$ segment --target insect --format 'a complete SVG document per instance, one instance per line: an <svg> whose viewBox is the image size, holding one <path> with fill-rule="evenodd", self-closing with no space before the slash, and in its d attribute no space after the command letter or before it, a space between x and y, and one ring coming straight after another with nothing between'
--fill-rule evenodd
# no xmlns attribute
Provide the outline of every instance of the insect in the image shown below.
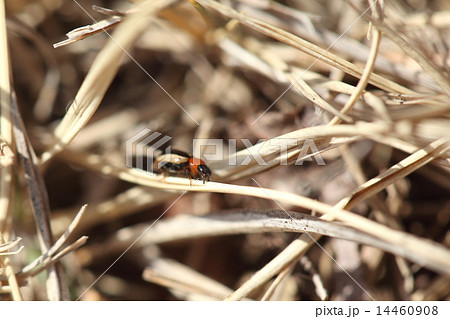
<svg viewBox="0 0 450 319"><path fill-rule="evenodd" d="M161 155L156 158L153 164L153 172L160 173L165 175L189 177L189 179L199 179L203 180L203 185L207 180L208 182L211 174L212 174L210 168L206 165L204 161L193 157L187 153L180 151L176 150L172 150L171 153L166 153Z"/></svg>

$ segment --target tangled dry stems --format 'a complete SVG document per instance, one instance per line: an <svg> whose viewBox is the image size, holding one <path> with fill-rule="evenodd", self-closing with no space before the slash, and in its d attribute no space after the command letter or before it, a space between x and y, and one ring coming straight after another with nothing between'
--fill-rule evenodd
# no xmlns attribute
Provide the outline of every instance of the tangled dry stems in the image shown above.
<svg viewBox="0 0 450 319"><path fill-rule="evenodd" d="M203 300L274 299L448 299L450 255L448 247L449 200L449 106L450 82L448 68L449 13L444 6L427 17L425 8L412 9L399 4L372 2L361 6L349 1L283 5L275 2L234 1L226 4L209 0L187 1L147 1L117 12L95 7L84 12L75 6L56 4L46 12L47 20L40 20L32 14L38 7L10 5L8 13L20 21L1 19L2 52L6 52L6 31L10 29L11 72L7 54L1 54L1 123L0 260L2 296L20 301L24 296L18 286L29 286L25 299L69 299L64 272L72 285L72 299L171 299ZM267 139L263 143L248 147L241 144L235 156L239 160L258 153L268 164L261 167L253 156L247 166L229 166L229 159L207 163L213 170L213 181L203 184L176 177L164 177L124 166L125 139L144 126L174 137L174 146L187 150L193 138ZM48 44L61 40L39 30L71 15L78 23L96 11L109 15L103 21L71 31L57 50L49 50ZM295 165L305 141L313 141L318 153L325 158L327 166ZM103 271L125 253L122 269L134 275ZM335 262L351 265L347 273L361 285L339 280L342 271ZM46 296L42 284L27 280L47 269ZM35 49L41 54L45 68L31 68ZM35 245L39 237L42 255L26 263ZM10 84L10 73L24 64L23 73L18 74L15 88ZM151 286L143 286L142 279L169 288L170 295ZM20 62L13 53L22 48L32 52ZM222 235L245 234L232 243ZM388 277L396 278L398 289L385 282ZM26 77L36 82L29 86L19 82ZM315 217L302 216L297 210L319 215ZM232 270L223 267L231 261L236 265ZM37 235L28 221L35 219ZM347 285L354 291L350 296L345 295ZM26 198L23 204L16 203L13 198ZM385 251L395 255L393 260L385 256ZM28 96L34 85L35 99ZM18 234L27 234L19 244ZM238 258L231 250L242 250ZM354 244L347 247L339 238ZM304 232L299 238L288 234ZM428 188L436 189L436 194L429 194ZM25 248L14 253L18 244Z"/></svg>

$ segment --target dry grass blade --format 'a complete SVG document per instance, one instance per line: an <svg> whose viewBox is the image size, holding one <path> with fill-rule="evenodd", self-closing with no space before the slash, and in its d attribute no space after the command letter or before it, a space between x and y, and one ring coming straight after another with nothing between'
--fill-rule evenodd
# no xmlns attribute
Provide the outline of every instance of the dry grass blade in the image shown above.
<svg viewBox="0 0 450 319"><path fill-rule="evenodd" d="M23 249L23 246L20 247L17 251L13 252L11 252L7 251L16 246L17 246L22 239L21 237L17 237L14 241L12 241L0 244L0 256L12 255L17 254Z"/></svg>
<svg viewBox="0 0 450 319"><path fill-rule="evenodd" d="M11 293L13 300L18 301L24 300L21 294L15 273L11 261L8 256L16 254L20 252L23 247L20 247L19 251L13 252L8 252L9 249L17 245L21 238L17 238L14 242L4 243L3 235L0 231L0 273L4 273L8 281L9 287L9 291L4 291L10 293Z"/></svg>
<svg viewBox="0 0 450 319"><path fill-rule="evenodd" d="M151 260L150 266L145 269L142 276L144 280L151 282L173 289L175 295L182 295L181 299L194 301L195 300L221 300L231 293L231 289L218 282L199 273L188 267L173 260L157 258L159 259Z"/></svg>
<svg viewBox="0 0 450 319"><path fill-rule="evenodd" d="M370 197L384 189L389 185L392 184L399 179L405 177L424 165L436 158L446 153L450 149L449 140L446 138L442 138L432 143L422 150L416 152L388 170L375 178L362 185L350 196L342 200L337 206L350 209L356 205L356 203L360 202Z"/></svg>
<svg viewBox="0 0 450 319"><path fill-rule="evenodd" d="M52 46L56 48L77 42L99 33L109 30L118 25L123 19L126 13L118 11L100 7L94 4L91 8L95 11L112 17L110 18L96 22L94 24L77 28L67 33L66 35L68 39L57 43Z"/></svg>
<svg viewBox="0 0 450 319"><path fill-rule="evenodd" d="M302 93L306 97L320 107L325 110L329 112L339 118L339 119L349 123L353 123L353 120L342 112L338 111L334 108L317 94L301 77L301 76L296 78L291 75L290 74L289 78L294 87Z"/></svg>
<svg viewBox="0 0 450 319"><path fill-rule="evenodd" d="M356 102L361 96L368 83L370 75L372 74L375 64L381 39L381 31L375 29L373 32L373 39L371 48L368 60L361 76L355 90L352 93L346 104L344 106L341 111L342 113L346 114L352 109ZM329 122L330 125L337 124L343 119L337 116ZM376 7L380 4L378 3L374 6Z"/></svg>
<svg viewBox="0 0 450 319"><path fill-rule="evenodd" d="M248 210L237 212L229 212L222 214L199 217L193 216L181 216L165 221L161 221L150 228L144 225L140 225L135 228L124 228L111 238L107 245L102 244L99 250L91 250L90 254L99 255L110 254L114 251L120 251L130 245L135 239L133 234L145 232L133 247L135 249L145 246L198 237L213 236L247 233L272 232L304 232L310 234L317 234L344 239L376 247L388 252L401 256L442 273L450 274L449 267L450 253L442 246L429 243L423 240L399 231L394 231L382 225L377 225L390 233L386 236L376 236L368 233L366 226L361 229L329 222L318 218L296 212L257 210ZM409 244L403 245L397 240L390 237L396 235ZM415 247L430 249L430 254L422 249L418 252ZM367 220L373 226L378 224ZM440 254L432 258L431 254ZM110 247L114 250L109 250L104 247Z"/></svg>
<svg viewBox="0 0 450 319"><path fill-rule="evenodd" d="M287 266L286 268L282 270L271 284L270 286L266 291L264 295L261 299L261 301L274 300L272 299L276 291L278 287L279 289L281 282L285 279L290 275L292 271L295 266L295 263L291 263L293 264Z"/></svg>
<svg viewBox="0 0 450 319"><path fill-rule="evenodd" d="M450 290L450 277L439 276L429 287L423 289L419 289L412 294L412 301L431 301L438 300L444 298L448 295L448 291Z"/></svg>
<svg viewBox="0 0 450 319"><path fill-rule="evenodd" d="M56 263L60 262L61 258L68 254L77 250L86 243L88 238L85 235L68 246L51 256L49 256L42 261L42 263L38 264L36 268L29 269L25 272L18 273L19 278L31 277L36 275L52 266Z"/></svg>
<svg viewBox="0 0 450 319"><path fill-rule="evenodd" d="M0 138L0 168L4 168L13 166L15 156L11 148L1 136ZM4 213L0 215L2 217L1 220L5 219Z"/></svg>
<svg viewBox="0 0 450 319"><path fill-rule="evenodd" d="M14 126L13 127L18 155L21 160L24 170L30 198L32 203L32 207L39 236L41 249L44 253L49 250L53 243L53 236L50 224L50 210L46 188L42 177L37 166L37 158L28 140L15 98L13 95L11 107L12 118ZM56 264L49 268L47 279L47 292L49 300L68 300L69 296L66 284L63 275L61 265Z"/></svg>
<svg viewBox="0 0 450 319"><path fill-rule="evenodd" d="M390 136L382 136L384 137L377 136L373 136L374 140L382 144L384 144L403 151L407 153L412 154L418 151L420 148L412 144L398 138ZM433 162L433 164L437 164L442 166L442 167L446 168L450 167L450 158L447 156L441 156L443 157L436 158Z"/></svg>
<svg viewBox="0 0 450 319"><path fill-rule="evenodd" d="M62 247L78 225L81 219L86 211L87 205L83 205L75 217L72 222L67 228L65 232L54 244L54 245L38 258L22 269L23 273L29 272L44 261L54 256L60 249Z"/></svg>
<svg viewBox="0 0 450 319"><path fill-rule="evenodd" d="M0 4L0 52L2 52L0 59L0 153L0 245L5 244L5 238L7 242L11 235L9 232L11 229L8 224L11 215L13 188L13 175L12 166L13 154L10 148L13 144L11 113L11 99L10 66L9 53L7 40L5 4L2 0ZM0 255L0 268L4 267L13 300L22 300L22 296L16 279L11 261L7 255ZM8 233L4 237L3 230L9 229Z"/></svg>
<svg viewBox="0 0 450 319"><path fill-rule="evenodd" d="M105 20L100 21L88 26L79 27L67 33L66 36L69 38L53 45L55 49L56 48L71 44L82 40L94 35L111 29L121 22L124 19L121 17L112 17Z"/></svg>

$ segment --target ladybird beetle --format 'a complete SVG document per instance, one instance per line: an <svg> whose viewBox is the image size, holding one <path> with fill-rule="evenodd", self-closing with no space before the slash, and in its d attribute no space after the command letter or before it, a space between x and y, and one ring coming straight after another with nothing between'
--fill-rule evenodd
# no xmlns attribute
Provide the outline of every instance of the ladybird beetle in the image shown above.
<svg viewBox="0 0 450 319"><path fill-rule="evenodd" d="M190 177L188 179L201 179L204 183L209 180L210 175L212 174L210 168L200 159L195 158L185 152L176 150L172 150L170 153L166 153L161 155L156 158L153 164L153 172L157 173L161 173L165 175Z"/></svg>

